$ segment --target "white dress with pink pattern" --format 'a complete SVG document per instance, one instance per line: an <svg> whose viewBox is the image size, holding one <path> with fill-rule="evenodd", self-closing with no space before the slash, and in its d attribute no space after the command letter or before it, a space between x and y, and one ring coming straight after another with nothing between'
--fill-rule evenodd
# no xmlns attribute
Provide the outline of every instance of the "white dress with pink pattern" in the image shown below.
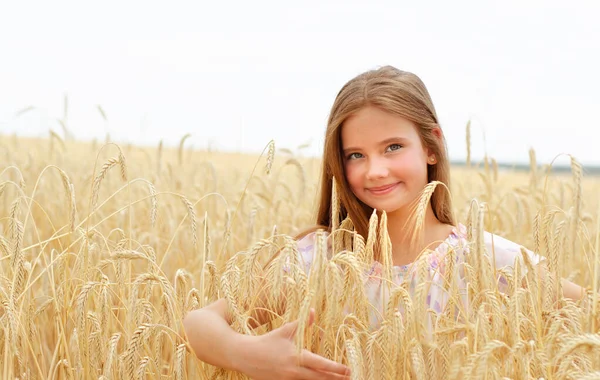
<svg viewBox="0 0 600 380"><path fill-rule="evenodd" d="M427 256L429 268L429 272L427 281L431 283L428 293L425 307L438 313L442 311L448 301L448 295L443 285L445 269L445 255L450 249L454 250L458 266L466 262L466 257L469 253L469 242L467 238L467 228L460 223L441 244ZM520 260L521 275L526 275L526 270L521 253L521 246L502 237L485 232L484 237L486 256L495 258L495 268L512 273L516 259ZM372 327L377 327L387 301L385 296L382 292L382 273L383 265L375 260L373 264L363 275L366 294L370 303L374 309L371 314L371 321ZM316 233L313 232L298 240L298 249L306 273L309 274L312 263L315 244ZM414 267L410 265L396 266L392 267L393 282L396 286L409 279L408 289L412 296L417 285ZM459 293L464 296L467 289L463 271L456 271L458 277ZM525 250L532 264L535 265L544 258L529 250ZM498 275L498 290L505 293L507 287L507 282L504 276ZM331 245L329 244L327 253L331 258Z"/></svg>

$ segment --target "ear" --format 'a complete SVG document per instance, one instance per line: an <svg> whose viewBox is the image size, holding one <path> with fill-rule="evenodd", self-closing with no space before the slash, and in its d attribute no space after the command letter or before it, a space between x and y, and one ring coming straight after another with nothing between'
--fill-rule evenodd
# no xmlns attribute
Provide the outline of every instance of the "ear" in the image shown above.
<svg viewBox="0 0 600 380"><path fill-rule="evenodd" d="M428 164L432 165L437 163L437 156L436 158L433 151L429 148L427 148ZM443 134L441 128L437 127L436 127L432 130L432 134L439 140L439 143L441 143L443 139Z"/></svg>

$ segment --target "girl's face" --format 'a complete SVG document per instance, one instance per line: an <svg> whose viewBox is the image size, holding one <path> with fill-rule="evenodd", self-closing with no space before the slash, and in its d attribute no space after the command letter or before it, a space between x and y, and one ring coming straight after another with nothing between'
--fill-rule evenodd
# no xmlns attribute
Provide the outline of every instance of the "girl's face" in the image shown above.
<svg viewBox="0 0 600 380"><path fill-rule="evenodd" d="M416 199L428 182L428 164L434 164L436 159L422 144L415 124L401 116L389 113L377 107L367 106L356 113L343 123L341 133L345 172L350 187L357 198L372 208L389 213L404 209Z"/></svg>

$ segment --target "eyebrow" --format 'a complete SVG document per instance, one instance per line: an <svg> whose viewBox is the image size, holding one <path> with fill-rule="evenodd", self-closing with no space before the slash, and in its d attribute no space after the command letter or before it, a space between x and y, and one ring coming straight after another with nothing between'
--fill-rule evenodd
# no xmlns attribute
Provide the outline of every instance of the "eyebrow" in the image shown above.
<svg viewBox="0 0 600 380"><path fill-rule="evenodd" d="M394 142L401 142L407 139L400 137L392 137L381 141L378 144L379 146L388 144ZM343 149L343 153L346 154L351 151L361 150L357 147L348 147L350 148Z"/></svg>

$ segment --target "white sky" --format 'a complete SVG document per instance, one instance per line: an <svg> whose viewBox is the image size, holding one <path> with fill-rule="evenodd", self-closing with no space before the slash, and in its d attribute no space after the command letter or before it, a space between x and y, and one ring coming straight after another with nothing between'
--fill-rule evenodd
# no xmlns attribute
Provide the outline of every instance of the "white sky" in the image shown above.
<svg viewBox="0 0 600 380"><path fill-rule="evenodd" d="M473 156L483 157L485 131L488 153L503 162L526 162L531 145L537 150L539 161L548 162L559 153L568 152L587 164L600 164L598 151L600 90L600 1L581 2L525 1L512 2L456 1L421 2L396 0L387 2L346 1L294 2L266 0L229 2L207 1L174 2L134 1L73 2L55 1L4 2L0 9L0 131L47 137L50 128L62 135L57 119L62 117L64 94L69 94L68 126L78 138L103 138L108 130L113 140L156 145L161 138L175 145L184 134L191 133L193 146L258 152L273 138L279 147L293 148L312 140L311 153L320 154L328 111L340 87L355 74L387 63L418 74L428 86L447 138L451 159L465 159L465 122L473 120ZM14 113L32 104L38 108L17 118ZM104 123L96 106L103 106L109 121Z"/></svg>

